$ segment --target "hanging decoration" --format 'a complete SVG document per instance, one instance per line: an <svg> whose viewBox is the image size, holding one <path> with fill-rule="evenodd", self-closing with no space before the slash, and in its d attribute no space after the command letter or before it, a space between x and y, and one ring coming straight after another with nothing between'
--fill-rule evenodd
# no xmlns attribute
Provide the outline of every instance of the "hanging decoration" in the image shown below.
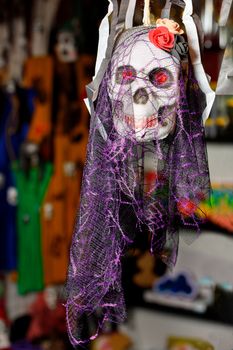
<svg viewBox="0 0 233 350"><path fill-rule="evenodd" d="M70 339L74 346L83 345L97 337L99 330L105 326L106 322L122 322L126 317L124 298L121 283L121 259L138 235L149 232L151 237L151 253L159 256L168 266L174 266L177 256L179 236L179 225L199 232L201 219L198 214L199 203L204 198L208 198L210 186L203 123L207 118L215 98L202 65L197 29L192 17L193 11L191 0L181 1L179 5L184 9L181 23L176 22L168 17L158 18L155 25L150 25L149 2L145 1L144 22L143 26L133 27L133 18L136 0L122 1L119 9L116 1L112 1L112 18L110 35L104 39L108 44L105 53L99 51L97 71L94 80L87 88L90 103L91 117L90 134L82 186L80 209L77 217L70 254L70 263L66 288L67 294L67 322ZM145 175L148 161L156 175L149 191ZM92 325L92 335L87 339L85 332L86 321ZM173 5L173 0L165 5Z"/></svg>

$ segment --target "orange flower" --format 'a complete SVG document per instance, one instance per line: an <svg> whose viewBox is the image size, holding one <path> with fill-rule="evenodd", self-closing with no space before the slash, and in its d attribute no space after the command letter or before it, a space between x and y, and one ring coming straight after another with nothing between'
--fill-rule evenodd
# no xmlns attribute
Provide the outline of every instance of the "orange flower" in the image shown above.
<svg viewBox="0 0 233 350"><path fill-rule="evenodd" d="M167 18L161 19L160 17L156 22L157 27L163 26L167 28L168 29L170 33L181 35L185 32L180 28L180 25L176 22Z"/></svg>
<svg viewBox="0 0 233 350"><path fill-rule="evenodd" d="M167 51L171 51L171 50L174 46L174 40L175 42L174 35L175 34L170 33L167 27L161 26L160 27L153 29L149 31L149 39L153 44L159 48Z"/></svg>

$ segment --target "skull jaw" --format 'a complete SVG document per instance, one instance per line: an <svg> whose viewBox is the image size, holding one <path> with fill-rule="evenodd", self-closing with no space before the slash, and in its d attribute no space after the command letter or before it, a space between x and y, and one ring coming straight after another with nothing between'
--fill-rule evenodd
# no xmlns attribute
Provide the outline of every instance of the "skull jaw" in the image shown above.
<svg viewBox="0 0 233 350"><path fill-rule="evenodd" d="M113 120L115 128L119 135L126 138L133 138L140 142L146 142L154 140L161 140L166 138L170 134L174 131L176 122L176 113L173 105L168 116L162 120L158 117L158 113L151 114L148 116L139 116L135 113L134 116L126 114L123 112L119 115L114 115Z"/></svg>

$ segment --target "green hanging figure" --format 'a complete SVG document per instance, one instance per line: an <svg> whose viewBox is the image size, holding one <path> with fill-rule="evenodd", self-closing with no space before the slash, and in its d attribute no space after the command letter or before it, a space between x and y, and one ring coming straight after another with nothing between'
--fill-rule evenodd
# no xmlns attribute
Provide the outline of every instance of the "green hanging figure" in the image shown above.
<svg viewBox="0 0 233 350"><path fill-rule="evenodd" d="M38 146L34 144L26 143L22 151L21 162L16 162L12 164L12 168L15 178L18 195L17 225L18 243L18 288L21 295L29 292L42 290L44 286L43 277L43 267L41 243L41 235L40 212L44 197L50 181L53 170L52 164L47 162L39 166Z"/></svg>

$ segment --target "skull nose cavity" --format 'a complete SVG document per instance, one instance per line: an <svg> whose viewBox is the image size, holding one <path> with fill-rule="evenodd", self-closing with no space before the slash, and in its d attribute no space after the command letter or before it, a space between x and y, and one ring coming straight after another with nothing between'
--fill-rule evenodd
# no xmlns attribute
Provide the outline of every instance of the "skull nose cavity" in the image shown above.
<svg viewBox="0 0 233 350"><path fill-rule="evenodd" d="M146 104L149 98L149 97L146 90L143 88L139 88L135 93L133 97L134 103L139 104Z"/></svg>

